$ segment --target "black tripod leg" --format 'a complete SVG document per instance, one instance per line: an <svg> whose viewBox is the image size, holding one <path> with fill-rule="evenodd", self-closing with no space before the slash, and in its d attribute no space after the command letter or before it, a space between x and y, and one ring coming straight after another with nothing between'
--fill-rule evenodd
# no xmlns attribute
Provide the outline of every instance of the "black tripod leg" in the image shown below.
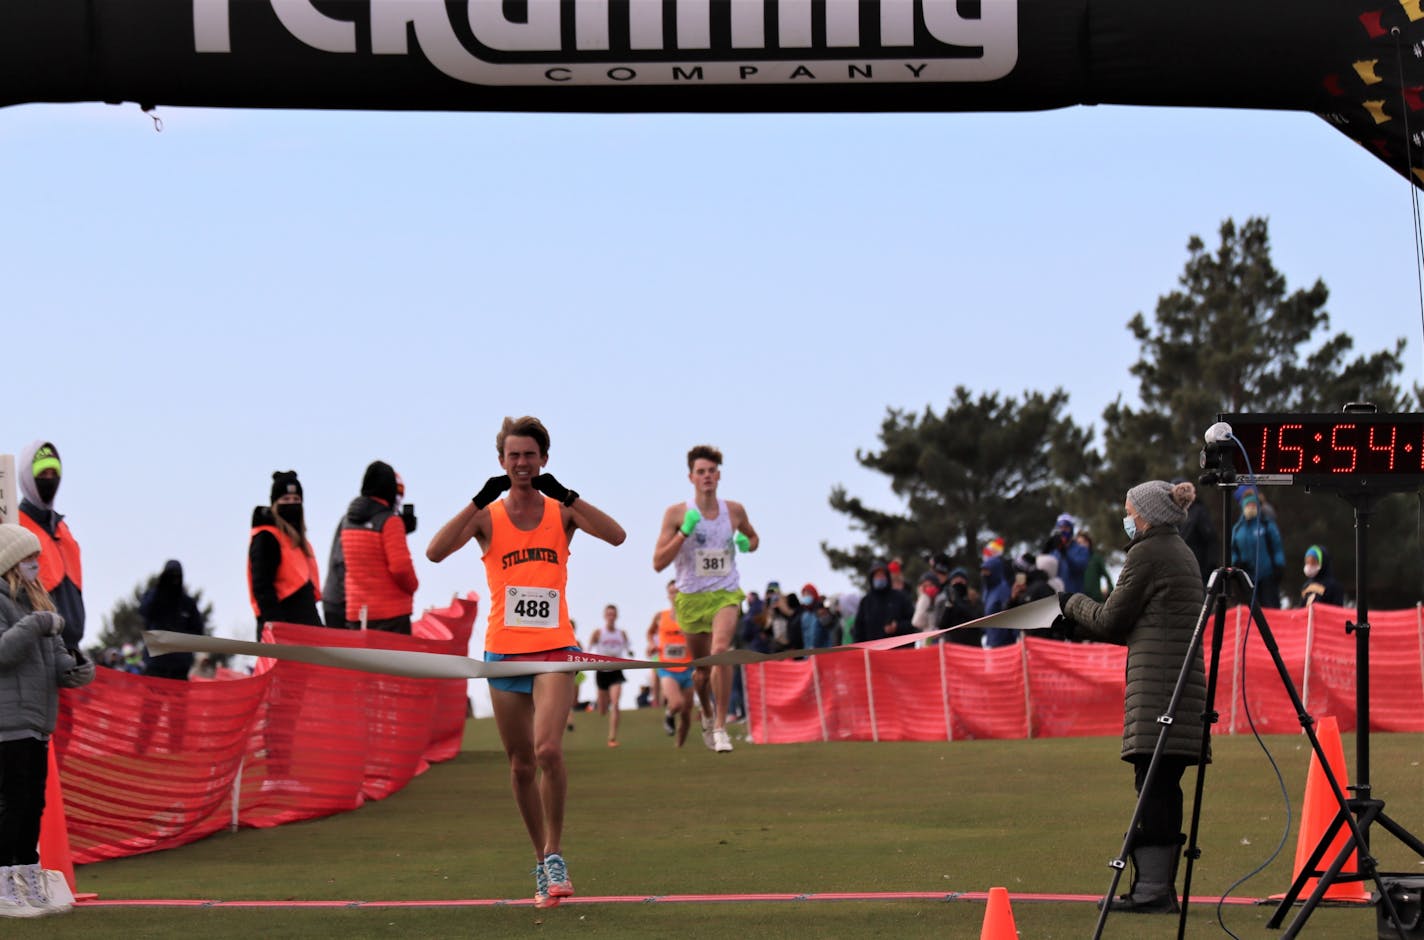
<svg viewBox="0 0 1424 940"><path fill-rule="evenodd" d="M1250 609L1251 616L1277 670L1282 686L1289 697L1339 808L1338 820L1349 828L1353 845L1357 849L1360 873L1374 882L1388 910L1392 912L1392 905L1386 897L1374 859L1370 856L1368 843L1351 810L1351 803L1332 768L1316 733L1314 718L1307 712L1283 659L1269 625L1254 597ZM1283 940L1289 940L1298 933L1339 871L1351 847L1347 845L1330 870L1323 874L1313 893L1283 934ZM1288 904L1284 901L1268 924L1269 928L1278 926Z"/></svg>
<svg viewBox="0 0 1424 940"><path fill-rule="evenodd" d="M1093 935L1094 940L1100 939L1127 859L1134 845L1137 827L1144 813L1144 798L1151 792L1176 712L1202 644L1204 629L1217 592L1224 590L1226 578L1223 569L1217 569L1208 582L1207 593L1167 707L1157 720L1160 729L1120 854L1109 862L1113 874L1108 892L1102 901L1099 915Z"/></svg>
<svg viewBox="0 0 1424 940"><path fill-rule="evenodd" d="M1220 718L1214 706L1219 673L1220 657L1227 611L1227 592L1224 585L1230 581L1229 576L1221 575L1223 583L1222 589L1207 595L1207 603L1214 603L1215 607L1211 657L1207 670L1206 696L1201 747L1199 754L1187 847L1185 853L1186 857L1178 931L1179 939L1185 936L1192 878L1195 860L1199 857L1198 838L1206 772L1209 759L1212 728ZM1211 577L1219 577L1215 571Z"/></svg>

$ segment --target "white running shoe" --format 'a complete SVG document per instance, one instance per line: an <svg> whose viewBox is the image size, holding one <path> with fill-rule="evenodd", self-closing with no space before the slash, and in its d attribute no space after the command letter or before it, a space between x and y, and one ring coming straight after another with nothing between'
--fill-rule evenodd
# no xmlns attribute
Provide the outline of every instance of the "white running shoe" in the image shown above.
<svg viewBox="0 0 1424 940"><path fill-rule="evenodd" d="M725 729L716 729L712 732L713 740L713 750L719 753L732 752L733 746Z"/></svg>
<svg viewBox="0 0 1424 940"><path fill-rule="evenodd" d="M706 747L710 750L716 750L713 725L713 720L704 715L701 718L701 724L702 738Z"/></svg>

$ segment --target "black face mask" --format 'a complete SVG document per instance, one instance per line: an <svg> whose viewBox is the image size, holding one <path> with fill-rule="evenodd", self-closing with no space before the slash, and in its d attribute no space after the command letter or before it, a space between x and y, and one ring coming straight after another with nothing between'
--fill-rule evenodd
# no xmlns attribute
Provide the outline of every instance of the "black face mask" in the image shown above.
<svg viewBox="0 0 1424 940"><path fill-rule="evenodd" d="M304 531L304 522L303 505L299 503L287 503L277 505L277 514L300 532Z"/></svg>
<svg viewBox="0 0 1424 940"><path fill-rule="evenodd" d="M58 477L52 478L35 478L36 491L42 503L48 504L52 503L56 494L60 481Z"/></svg>

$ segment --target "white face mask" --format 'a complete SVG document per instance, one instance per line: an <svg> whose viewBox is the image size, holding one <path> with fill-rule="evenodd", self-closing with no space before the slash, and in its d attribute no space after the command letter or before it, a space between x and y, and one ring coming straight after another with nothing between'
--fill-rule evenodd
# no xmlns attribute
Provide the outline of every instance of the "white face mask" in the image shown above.
<svg viewBox="0 0 1424 940"><path fill-rule="evenodd" d="M1304 565L1303 570L1306 577L1313 579L1319 574L1320 566L1312 563Z"/></svg>
<svg viewBox="0 0 1424 940"><path fill-rule="evenodd" d="M1132 515L1123 517L1123 526L1126 534L1130 540L1135 538L1137 534L1136 524Z"/></svg>
<svg viewBox="0 0 1424 940"><path fill-rule="evenodd" d="M38 582L40 569L39 560L22 560L17 566L21 576L25 580L31 582Z"/></svg>

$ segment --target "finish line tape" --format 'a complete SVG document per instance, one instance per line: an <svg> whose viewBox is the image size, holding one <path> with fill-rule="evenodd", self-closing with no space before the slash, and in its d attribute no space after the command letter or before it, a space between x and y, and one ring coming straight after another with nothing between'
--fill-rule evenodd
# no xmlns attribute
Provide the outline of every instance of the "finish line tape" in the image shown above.
<svg viewBox="0 0 1424 940"><path fill-rule="evenodd" d="M497 678L544 673L664 668L668 664L657 661L622 659L578 651L557 651L529 654L495 663L460 656L407 650L390 650L263 643L162 631L145 631L144 640L153 655L174 652L204 652L247 655L412 678L447 679ZM766 654L734 649L677 666L744 665L857 650L890 650L967 627L993 627L1021 631L1046 629L1058 614L1057 597L1049 597L948 629L897 636L823 649L800 649Z"/></svg>

